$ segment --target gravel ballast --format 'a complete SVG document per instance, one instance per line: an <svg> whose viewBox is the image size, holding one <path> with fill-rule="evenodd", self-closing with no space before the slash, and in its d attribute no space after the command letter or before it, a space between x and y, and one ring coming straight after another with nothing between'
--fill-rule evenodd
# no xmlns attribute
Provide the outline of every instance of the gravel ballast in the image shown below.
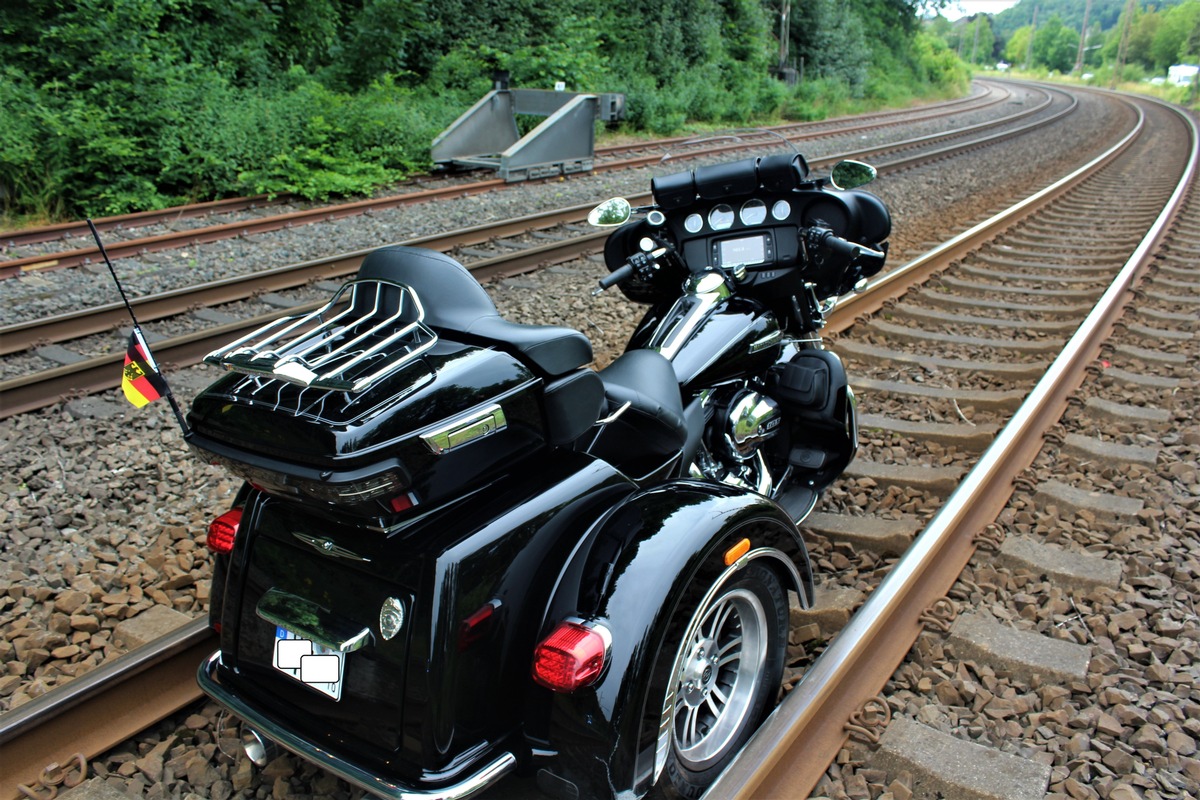
<svg viewBox="0 0 1200 800"><path fill-rule="evenodd" d="M195 618L206 611L208 562L201 538L209 520L227 506L239 483L188 455L165 402L134 410L114 391L0 422L0 463L5 497L0 518L0 710L18 706L122 651L116 628L153 606L163 606ZM169 275L216 276L229 263L272 265L376 245L490 219L646 190L651 170L631 174L587 176L359 217L204 246L186 253L117 262L122 274L146 275L141 292L160 291L170 283L158 266L167 265ZM893 260L897 264L974 223L1021 193L1050 182L1094 155L1109 122L1103 103L1085 99L1083 112L1071 121L1071 137L1049 133L1032 142L990 148L955 161L970 168L925 167L882 178L870 188L886 200L894 215ZM207 705L129 744L99 766L116 786L151 797L352 797L360 794L296 759L283 758L262 771L251 770L236 751L236 730L215 706ZM619 352L639 313L613 290L595 299L587 294L605 268L595 261L581 261L487 286L503 315L515 321L565 324L585 331L594 342L599 366ZM32 303L36 314L59 313L105 292L105 276L82 270L75 282L48 272L36 303L30 287L0 286L16 292L7 305ZM183 403L216 376L210 367L171 371L172 384ZM843 487L833 494L840 502L904 505L895 495L879 497L867 485Z"/></svg>

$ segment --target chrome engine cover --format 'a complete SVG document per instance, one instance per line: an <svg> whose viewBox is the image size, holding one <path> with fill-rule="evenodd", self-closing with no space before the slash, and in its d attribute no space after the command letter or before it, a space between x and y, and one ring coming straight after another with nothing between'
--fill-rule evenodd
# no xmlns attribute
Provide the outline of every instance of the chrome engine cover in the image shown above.
<svg viewBox="0 0 1200 800"><path fill-rule="evenodd" d="M775 434L779 429L783 421L778 403L768 396L747 389L739 393L729 405L726 421L725 443L730 456L739 461L748 461L754 457L760 445Z"/></svg>

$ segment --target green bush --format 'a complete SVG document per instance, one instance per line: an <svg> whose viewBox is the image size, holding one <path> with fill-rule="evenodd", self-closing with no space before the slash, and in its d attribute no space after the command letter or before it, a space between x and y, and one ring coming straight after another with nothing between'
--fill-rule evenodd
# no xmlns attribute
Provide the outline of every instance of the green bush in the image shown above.
<svg viewBox="0 0 1200 800"><path fill-rule="evenodd" d="M430 166L431 140L490 88L492 70L508 70L515 88L551 88L561 80L570 90L626 93L626 131L672 134L692 124L710 128L770 123L778 118L811 119L963 88L967 73L938 39L913 35L903 22L912 9L902 0L813 1L792 29L793 53L809 54L807 81L791 88L769 77L777 55L773 14L758 0L628 0L620 5L583 4L580 0L522 0L507 4L449 0L429 5L410 0L276 0L72 0L23 0L0 19L0 201L5 215L52 217L113 214L235 194L294 192L313 199L356 194ZM883 25L888 36L862 28Z"/></svg>

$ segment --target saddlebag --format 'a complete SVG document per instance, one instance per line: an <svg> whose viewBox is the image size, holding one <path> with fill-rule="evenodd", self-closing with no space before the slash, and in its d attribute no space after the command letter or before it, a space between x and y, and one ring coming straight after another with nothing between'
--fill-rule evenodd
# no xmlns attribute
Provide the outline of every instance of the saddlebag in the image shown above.
<svg viewBox="0 0 1200 800"><path fill-rule="evenodd" d="M793 440L788 458L790 464L804 480L819 491L835 479L852 460L857 450L856 408L853 393L849 387L844 366L836 354L826 350L801 350L785 363L773 368L771 395L777 398L792 421Z"/></svg>

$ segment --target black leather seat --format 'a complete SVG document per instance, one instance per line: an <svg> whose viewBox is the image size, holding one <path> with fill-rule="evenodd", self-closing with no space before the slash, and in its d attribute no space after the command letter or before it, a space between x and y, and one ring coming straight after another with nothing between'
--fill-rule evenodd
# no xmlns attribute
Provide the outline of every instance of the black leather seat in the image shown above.
<svg viewBox="0 0 1200 800"><path fill-rule="evenodd" d="M687 425L684 417L678 380L670 361L657 352L649 350L634 350L623 354L600 372L610 414L628 402L630 406L618 419L620 434L606 437L610 446L617 444L612 440L619 438L624 449L644 455L663 456L679 451L687 438Z"/></svg>
<svg viewBox="0 0 1200 800"><path fill-rule="evenodd" d="M550 376L560 376L591 362L593 355L590 340L580 332L566 327L518 324L502 318L486 292L464 266L448 256L428 249L403 246L390 246L374 251L365 258L358 272L358 278L389 280L406 285L415 291L425 311L425 322L436 331L451 332L511 351L531 366Z"/></svg>

